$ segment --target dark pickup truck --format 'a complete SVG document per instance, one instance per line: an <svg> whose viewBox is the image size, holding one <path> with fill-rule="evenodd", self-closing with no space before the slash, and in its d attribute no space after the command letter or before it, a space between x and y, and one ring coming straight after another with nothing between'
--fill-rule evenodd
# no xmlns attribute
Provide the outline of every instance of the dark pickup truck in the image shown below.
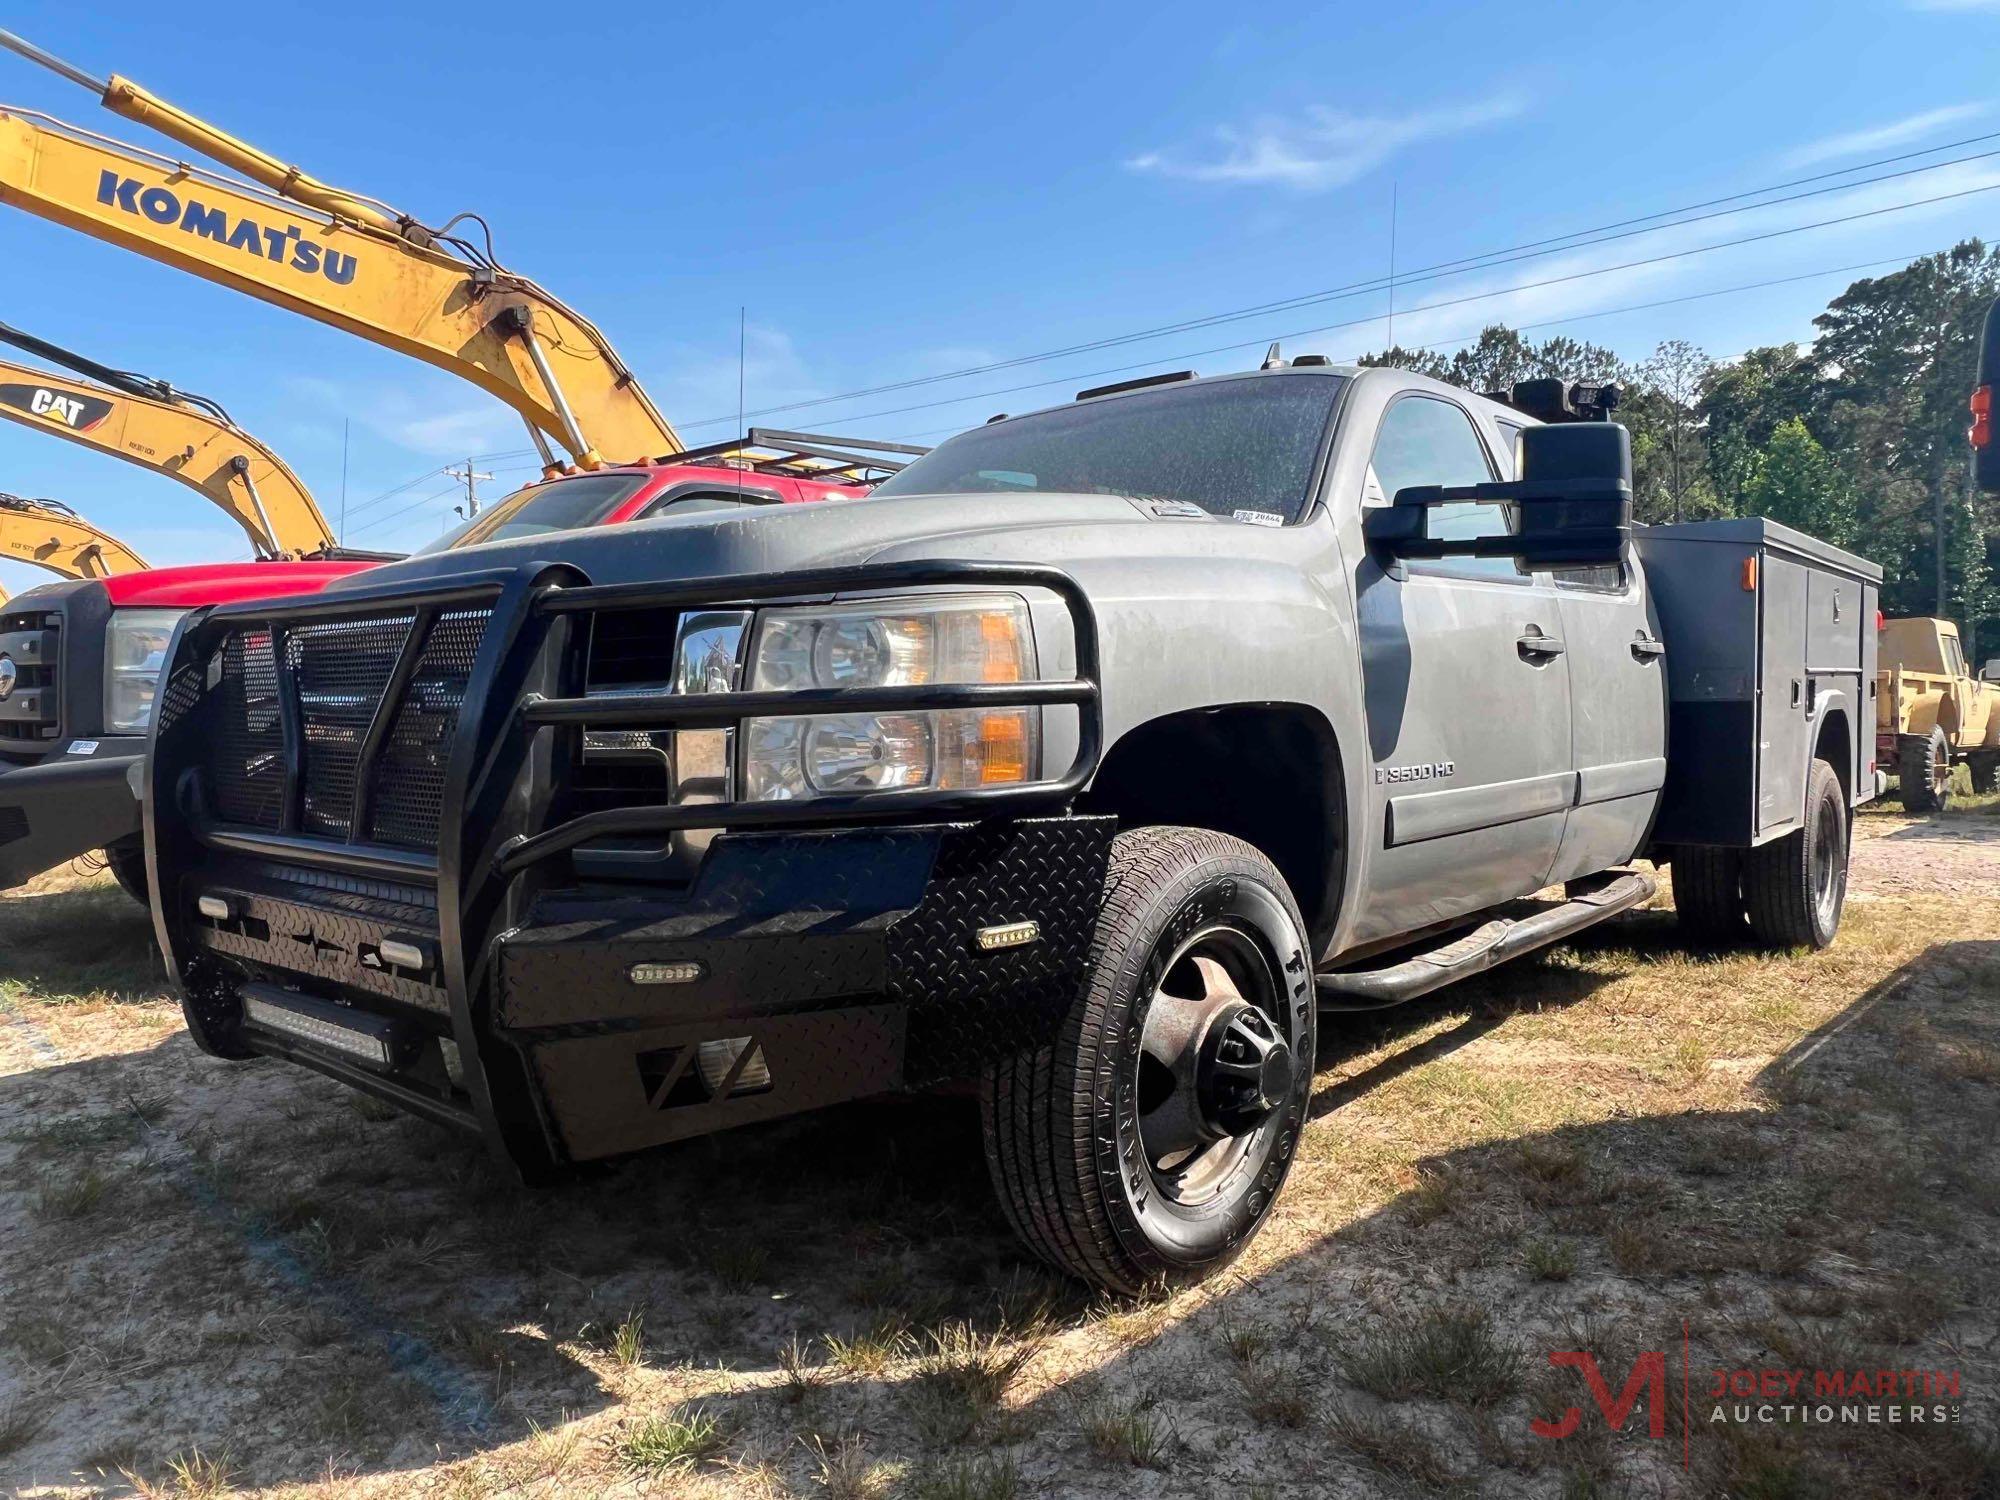
<svg viewBox="0 0 2000 1500"><path fill-rule="evenodd" d="M1645 859L1667 862L1695 937L1820 947L1834 940L1845 890L1850 808L1871 795L1876 568L1759 521L1633 528L1628 438L1587 390L1526 388L1500 403L1406 373L1305 361L1231 377L1142 381L959 435L854 504L721 512L534 537L393 564L306 598L215 609L182 622L160 703L145 806L157 921L197 1041L219 1057L282 1056L485 1140L529 1175L871 1094L976 1083L994 1184L1024 1240L1053 1264L1112 1289L1201 1275L1235 1254L1270 1212L1304 1128L1317 1025L1424 993L1636 906L1656 889Z"/></svg>

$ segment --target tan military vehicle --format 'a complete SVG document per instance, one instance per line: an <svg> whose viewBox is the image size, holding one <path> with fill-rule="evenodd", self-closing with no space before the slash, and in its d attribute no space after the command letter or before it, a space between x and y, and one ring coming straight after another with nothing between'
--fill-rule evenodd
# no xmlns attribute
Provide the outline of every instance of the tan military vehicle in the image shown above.
<svg viewBox="0 0 2000 1500"><path fill-rule="evenodd" d="M1974 792L2000 791L2000 684L1975 678L1968 668L1956 623L1938 618L1888 619L1881 628L1876 717L1878 763L1898 771L1904 807L1915 814L1940 810L1949 802L1953 766L1967 764Z"/></svg>

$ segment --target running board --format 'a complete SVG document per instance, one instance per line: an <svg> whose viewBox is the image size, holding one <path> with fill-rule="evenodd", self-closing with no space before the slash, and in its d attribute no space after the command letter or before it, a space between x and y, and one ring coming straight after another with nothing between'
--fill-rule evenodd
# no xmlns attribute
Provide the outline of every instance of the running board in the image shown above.
<svg viewBox="0 0 2000 1500"><path fill-rule="evenodd" d="M1316 975L1320 1008L1326 1011L1386 1009L1570 936L1648 900L1657 889L1657 881L1649 874L1630 871L1547 909L1522 917L1493 919L1449 943L1388 968L1324 973Z"/></svg>

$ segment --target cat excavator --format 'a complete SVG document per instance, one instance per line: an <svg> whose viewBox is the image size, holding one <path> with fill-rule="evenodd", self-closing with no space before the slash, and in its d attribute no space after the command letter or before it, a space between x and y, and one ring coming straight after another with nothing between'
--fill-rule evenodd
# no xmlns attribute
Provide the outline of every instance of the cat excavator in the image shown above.
<svg viewBox="0 0 2000 1500"><path fill-rule="evenodd" d="M66 505L48 499L29 499L0 491L0 558L37 565L64 579L100 579L147 569L147 563L128 546L91 524ZM0 603L7 597L0 591Z"/></svg>
<svg viewBox="0 0 2000 1500"><path fill-rule="evenodd" d="M0 341L78 373L76 378L0 359L0 418L114 457L183 483L219 507L244 530L260 558L330 557L338 550L335 536L302 480L271 449L235 425L221 404L155 379L107 366L0 322Z"/></svg>
<svg viewBox="0 0 2000 1500"><path fill-rule="evenodd" d="M0 201L431 363L488 390L522 416L549 475L672 456L684 446L598 328L539 285L499 264L484 219L464 212L435 229L375 199L332 186L207 123L124 77L96 78L4 30L0 45L93 92L104 107L228 169L226 173L137 147L34 111L0 107Z"/></svg>

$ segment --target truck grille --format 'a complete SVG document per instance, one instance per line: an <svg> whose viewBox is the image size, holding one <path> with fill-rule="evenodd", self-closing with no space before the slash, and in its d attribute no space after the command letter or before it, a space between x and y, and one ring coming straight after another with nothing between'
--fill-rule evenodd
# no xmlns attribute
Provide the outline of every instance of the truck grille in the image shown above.
<svg viewBox="0 0 2000 1500"><path fill-rule="evenodd" d="M388 710L379 750L371 764L363 764L368 741L416 620L414 610L294 625L283 634L283 682L269 629L257 624L228 635L222 647L208 775L214 805L223 822L282 831L286 820L286 694L296 702L300 781L297 831L311 837L435 849L449 758L472 665L491 614L490 607L447 610L430 619L406 683ZM359 829L354 820L364 783L373 791L372 809Z"/></svg>
<svg viewBox="0 0 2000 1500"><path fill-rule="evenodd" d="M58 675L60 666L61 615L52 611L0 611L0 652L14 664L15 685L6 702L0 702L0 750L41 754L47 750L45 742L60 735Z"/></svg>

